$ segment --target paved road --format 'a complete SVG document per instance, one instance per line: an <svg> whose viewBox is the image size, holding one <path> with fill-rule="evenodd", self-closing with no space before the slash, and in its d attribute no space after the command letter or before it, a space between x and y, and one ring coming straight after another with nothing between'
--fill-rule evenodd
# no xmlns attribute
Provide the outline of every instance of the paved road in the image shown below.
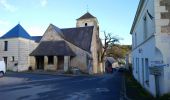
<svg viewBox="0 0 170 100"><path fill-rule="evenodd" d="M121 73L116 72L112 74L108 74L101 76L78 76L70 77L62 76L46 75L26 74L19 74L15 73L11 74L7 74L6 78L7 77L12 77L25 78L30 79L22 83L13 85L12 84L7 86L0 86L0 100L120 100L120 95L122 83L122 77Z"/></svg>

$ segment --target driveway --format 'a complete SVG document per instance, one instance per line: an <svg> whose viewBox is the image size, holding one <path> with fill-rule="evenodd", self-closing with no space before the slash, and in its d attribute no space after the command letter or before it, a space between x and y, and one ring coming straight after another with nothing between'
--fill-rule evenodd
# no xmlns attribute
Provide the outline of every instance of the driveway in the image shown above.
<svg viewBox="0 0 170 100"><path fill-rule="evenodd" d="M122 83L122 77L121 73L116 72L113 74L108 74L100 76L78 76L70 77L66 76L50 75L27 74L15 73L7 74L6 77L11 77L24 79L28 79L18 84L5 86L0 86L0 95L2 100L118 100L121 98L120 91L121 93Z"/></svg>

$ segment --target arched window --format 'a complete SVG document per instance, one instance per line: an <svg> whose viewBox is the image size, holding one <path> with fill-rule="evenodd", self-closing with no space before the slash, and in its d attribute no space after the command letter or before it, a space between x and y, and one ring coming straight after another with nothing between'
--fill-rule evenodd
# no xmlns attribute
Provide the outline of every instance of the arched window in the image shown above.
<svg viewBox="0 0 170 100"><path fill-rule="evenodd" d="M87 26L87 23L85 23L85 26Z"/></svg>

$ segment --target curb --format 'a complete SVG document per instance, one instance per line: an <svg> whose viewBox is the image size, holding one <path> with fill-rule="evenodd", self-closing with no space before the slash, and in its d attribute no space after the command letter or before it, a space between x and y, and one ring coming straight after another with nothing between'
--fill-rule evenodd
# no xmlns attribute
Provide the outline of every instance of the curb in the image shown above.
<svg viewBox="0 0 170 100"><path fill-rule="evenodd" d="M43 75L47 75L60 76L64 76L67 77L65 76L70 77L83 76L96 76L94 75L80 75L66 74L61 74L50 72L6 72L7 74L10 73L8 74L15 73L19 73L28 74L32 74Z"/></svg>
<svg viewBox="0 0 170 100"><path fill-rule="evenodd" d="M121 91L122 97L126 100L133 100L131 99L127 96L126 89L126 82L125 75L123 75L123 80L122 89L124 90Z"/></svg>

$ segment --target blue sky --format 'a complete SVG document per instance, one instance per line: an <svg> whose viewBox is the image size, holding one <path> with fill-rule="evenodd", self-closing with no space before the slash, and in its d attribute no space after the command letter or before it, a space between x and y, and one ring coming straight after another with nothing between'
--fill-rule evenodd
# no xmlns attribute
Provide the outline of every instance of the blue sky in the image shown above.
<svg viewBox="0 0 170 100"><path fill-rule="evenodd" d="M92 15L96 16L99 22L100 28L100 37L103 38L103 32L101 31L106 31L107 33L111 33L114 35L112 36L117 36L124 39L120 41L122 45L123 44L131 44L131 35L129 34L133 21L139 1L140 0L0 0L0 37L12 28L19 23L23 26L30 35L43 35L49 24L51 23L55 25L60 28L66 28L75 27L76 25L76 19L78 18L87 12L87 8L89 9L88 10Z"/></svg>

